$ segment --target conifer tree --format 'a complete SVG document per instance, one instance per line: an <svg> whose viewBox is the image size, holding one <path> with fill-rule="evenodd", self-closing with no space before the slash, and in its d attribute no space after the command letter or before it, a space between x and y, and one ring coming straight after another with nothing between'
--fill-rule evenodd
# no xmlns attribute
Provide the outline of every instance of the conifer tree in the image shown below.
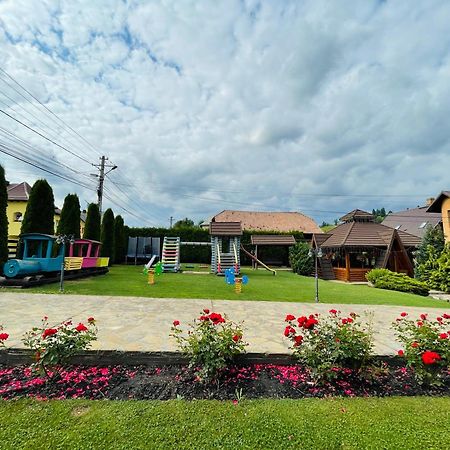
<svg viewBox="0 0 450 450"><path fill-rule="evenodd" d="M54 228L54 216L55 212L54 197L52 189L45 179L40 179L35 182L30 192L29 198L21 227L21 233L41 233L53 235L55 231Z"/></svg>
<svg viewBox="0 0 450 450"><path fill-rule="evenodd" d="M439 226L435 227L428 226L415 255L415 277L422 281L427 282L431 275L431 273L434 269L440 256L444 249L445 242L443 232Z"/></svg>
<svg viewBox="0 0 450 450"><path fill-rule="evenodd" d="M105 212L103 216L101 230L101 240L102 244L101 253L102 256L110 258L110 264L114 264L114 215L112 210L109 207Z"/></svg>
<svg viewBox="0 0 450 450"><path fill-rule="evenodd" d="M8 199L7 195L7 191L4 168L0 164L0 274L4 273L3 272L3 266L4 262L8 259L8 230L7 207Z"/></svg>
<svg viewBox="0 0 450 450"><path fill-rule="evenodd" d="M84 231L83 236L86 239L90 239L100 241L101 235L101 221L99 209L97 203L91 203L88 207Z"/></svg>
<svg viewBox="0 0 450 450"><path fill-rule="evenodd" d="M80 238L80 205L78 196L75 194L68 194L64 200L64 204L62 209L59 223L57 229L57 234L71 236L75 238Z"/></svg>
<svg viewBox="0 0 450 450"><path fill-rule="evenodd" d="M125 260L126 250L127 249L126 236L123 218L119 215L114 218L114 244L115 249L114 254L114 262L121 263Z"/></svg>

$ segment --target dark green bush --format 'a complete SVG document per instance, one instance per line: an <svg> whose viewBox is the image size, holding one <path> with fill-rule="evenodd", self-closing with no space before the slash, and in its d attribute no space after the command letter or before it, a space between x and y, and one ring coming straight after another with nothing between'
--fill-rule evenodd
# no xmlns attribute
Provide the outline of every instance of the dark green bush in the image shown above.
<svg viewBox="0 0 450 450"><path fill-rule="evenodd" d="M372 269L366 276L367 280L377 288L411 293L423 296L428 296L429 290L425 283L419 281L409 277L405 274L393 272L387 269Z"/></svg>
<svg viewBox="0 0 450 450"><path fill-rule="evenodd" d="M314 269L314 262L313 258L309 254L310 246L305 242L298 242L295 246L290 248L289 255L290 264L294 273L307 276L311 275Z"/></svg>

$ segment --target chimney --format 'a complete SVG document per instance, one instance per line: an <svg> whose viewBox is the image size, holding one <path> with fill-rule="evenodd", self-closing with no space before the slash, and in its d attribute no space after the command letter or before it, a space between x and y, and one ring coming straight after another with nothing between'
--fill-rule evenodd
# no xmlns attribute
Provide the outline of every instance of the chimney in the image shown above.
<svg viewBox="0 0 450 450"><path fill-rule="evenodd" d="M435 198L431 197L429 198L427 198L426 201L426 206L430 206L435 200Z"/></svg>

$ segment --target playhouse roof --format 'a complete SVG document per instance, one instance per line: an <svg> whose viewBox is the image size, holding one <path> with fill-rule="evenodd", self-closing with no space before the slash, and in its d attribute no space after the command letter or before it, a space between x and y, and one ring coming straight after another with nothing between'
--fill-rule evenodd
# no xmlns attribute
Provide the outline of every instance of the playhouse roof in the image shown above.
<svg viewBox="0 0 450 450"><path fill-rule="evenodd" d="M248 211L224 210L213 217L212 222L241 222L243 230L253 230L287 232L298 231L308 234L317 233L322 233L322 231L312 218L298 212L270 212Z"/></svg>
<svg viewBox="0 0 450 450"><path fill-rule="evenodd" d="M256 245L263 245L278 246L276 245L284 246L288 246L295 245L296 241L293 235L251 235L251 244Z"/></svg>
<svg viewBox="0 0 450 450"><path fill-rule="evenodd" d="M241 224L240 222L210 222L210 234L214 236L240 236L243 234Z"/></svg>
<svg viewBox="0 0 450 450"><path fill-rule="evenodd" d="M7 186L7 193L9 201L29 201L29 195L31 190L31 186L25 182L20 183L12 183Z"/></svg>

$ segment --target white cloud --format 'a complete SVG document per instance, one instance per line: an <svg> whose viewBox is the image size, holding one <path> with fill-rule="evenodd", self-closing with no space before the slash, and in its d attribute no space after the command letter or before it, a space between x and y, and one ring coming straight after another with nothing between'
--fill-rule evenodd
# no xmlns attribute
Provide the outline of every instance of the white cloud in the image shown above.
<svg viewBox="0 0 450 450"><path fill-rule="evenodd" d="M135 215L124 212L116 205L104 201L131 224L141 224L135 214L149 222L164 223L169 216L202 219L224 208L301 210L319 220L331 219L355 207L397 209L422 203L426 197L448 188L448 169L450 165L449 132L446 122L450 112L449 84L450 60L448 29L450 5L442 1L394 2L372 1L320 2L196 1L112 2L37 2L16 0L0 2L0 60L7 71L93 145L98 152L60 127L51 117L45 118L0 80L0 92L4 92L47 123L46 134L94 163L102 153L120 167L109 175L119 184L107 180L107 193ZM96 181L87 179L94 168L57 148L2 116L0 126L16 133L81 172L77 177L94 187ZM50 177L59 204L68 192L78 191L83 200L94 201L96 193ZM44 175L3 156L10 181L21 181L28 172L31 180ZM313 196L326 193L378 195L364 198Z"/></svg>

